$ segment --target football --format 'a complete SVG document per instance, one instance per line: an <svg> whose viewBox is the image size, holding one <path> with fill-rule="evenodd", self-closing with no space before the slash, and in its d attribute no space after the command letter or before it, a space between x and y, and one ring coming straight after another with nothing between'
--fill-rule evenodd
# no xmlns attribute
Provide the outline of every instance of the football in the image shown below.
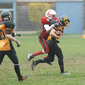
<svg viewBox="0 0 85 85"><path fill-rule="evenodd" d="M56 35L61 36L64 34L60 31L58 31L57 30Z"/></svg>

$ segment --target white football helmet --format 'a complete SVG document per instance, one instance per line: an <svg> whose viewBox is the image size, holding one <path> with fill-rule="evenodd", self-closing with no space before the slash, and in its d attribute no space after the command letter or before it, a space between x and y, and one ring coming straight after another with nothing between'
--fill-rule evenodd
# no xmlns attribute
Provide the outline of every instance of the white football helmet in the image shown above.
<svg viewBox="0 0 85 85"><path fill-rule="evenodd" d="M53 19L54 16L55 18L57 14L56 13L53 9L50 9L46 11L45 16L49 18L49 19Z"/></svg>

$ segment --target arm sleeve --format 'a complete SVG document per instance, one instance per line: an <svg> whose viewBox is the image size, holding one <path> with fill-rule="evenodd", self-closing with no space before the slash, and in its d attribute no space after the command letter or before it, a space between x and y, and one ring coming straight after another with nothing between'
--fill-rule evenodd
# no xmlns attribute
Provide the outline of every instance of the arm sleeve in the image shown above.
<svg viewBox="0 0 85 85"><path fill-rule="evenodd" d="M12 22L7 22L5 23L6 27L5 25L6 30L6 34L11 34L12 35L14 28L15 24Z"/></svg>
<svg viewBox="0 0 85 85"><path fill-rule="evenodd" d="M51 30L54 26L54 25L53 23L50 27L48 24L45 24L44 27L45 28L47 32Z"/></svg>

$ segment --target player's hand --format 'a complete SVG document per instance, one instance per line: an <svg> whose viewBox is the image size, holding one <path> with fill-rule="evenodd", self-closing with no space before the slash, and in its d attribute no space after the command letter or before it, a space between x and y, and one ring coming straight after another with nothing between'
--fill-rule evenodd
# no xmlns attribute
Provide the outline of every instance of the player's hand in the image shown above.
<svg viewBox="0 0 85 85"><path fill-rule="evenodd" d="M19 38L21 35L22 34L16 33L16 34Z"/></svg>
<svg viewBox="0 0 85 85"><path fill-rule="evenodd" d="M58 39L62 38L63 34L61 31L56 31L56 35L58 36Z"/></svg>
<svg viewBox="0 0 85 85"><path fill-rule="evenodd" d="M54 25L56 28L59 24L60 23L55 23Z"/></svg>
<svg viewBox="0 0 85 85"><path fill-rule="evenodd" d="M63 33L61 33L61 36L60 34L59 39L63 37Z"/></svg>
<svg viewBox="0 0 85 85"><path fill-rule="evenodd" d="M17 42L17 47L20 47L20 43L17 39L16 44Z"/></svg>

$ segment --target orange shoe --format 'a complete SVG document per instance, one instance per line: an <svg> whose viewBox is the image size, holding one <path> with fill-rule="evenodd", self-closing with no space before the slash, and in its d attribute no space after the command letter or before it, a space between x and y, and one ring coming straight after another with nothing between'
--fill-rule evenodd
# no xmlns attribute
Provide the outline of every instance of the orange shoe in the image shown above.
<svg viewBox="0 0 85 85"><path fill-rule="evenodd" d="M22 75L22 80L23 80L27 79L28 75L24 75L23 77Z"/></svg>
<svg viewBox="0 0 85 85"><path fill-rule="evenodd" d="M26 79L27 79L28 75L25 75L21 77L23 78L18 81L22 81Z"/></svg>

